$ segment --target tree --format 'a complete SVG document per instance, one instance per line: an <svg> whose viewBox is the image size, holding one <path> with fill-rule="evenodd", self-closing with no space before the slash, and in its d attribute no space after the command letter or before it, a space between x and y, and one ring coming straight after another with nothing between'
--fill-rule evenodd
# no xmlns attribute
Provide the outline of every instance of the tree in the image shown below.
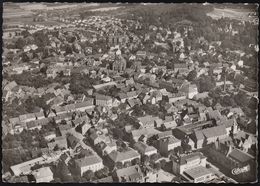
<svg viewBox="0 0 260 186"><path fill-rule="evenodd" d="M105 166L103 169L101 169L104 176L107 177L109 173L109 168Z"/></svg>
<svg viewBox="0 0 260 186"><path fill-rule="evenodd" d="M184 151L182 147L181 146L177 146L179 147L174 148L175 153L178 154L183 154Z"/></svg>
<svg viewBox="0 0 260 186"><path fill-rule="evenodd" d="M154 164L154 167L157 171L161 169L161 164L162 163L158 162Z"/></svg>
<svg viewBox="0 0 260 186"><path fill-rule="evenodd" d="M95 176L93 171L91 170L87 170L87 171L83 173L83 177L84 177L88 180L86 181L91 181L94 177Z"/></svg>
<svg viewBox="0 0 260 186"><path fill-rule="evenodd" d="M136 158L131 161L132 163L132 165L135 165L138 164L136 165L140 164L140 159L138 158Z"/></svg>
<svg viewBox="0 0 260 186"><path fill-rule="evenodd" d="M117 169L122 169L123 167L123 166L122 162L117 162L116 161L115 166Z"/></svg>
<svg viewBox="0 0 260 186"><path fill-rule="evenodd" d="M96 170L95 174L98 179L100 179L104 177L103 174L102 169L97 171Z"/></svg>
<svg viewBox="0 0 260 186"><path fill-rule="evenodd" d="M153 163L159 159L160 157L161 156L157 153L153 154L150 156L150 161Z"/></svg>
<svg viewBox="0 0 260 186"><path fill-rule="evenodd" d="M22 38L18 38L16 42L15 43L15 47L18 49L23 49L23 48L26 44L25 40Z"/></svg>
<svg viewBox="0 0 260 186"><path fill-rule="evenodd" d="M131 163L132 162L128 161L124 163L124 167L127 167L131 166Z"/></svg>
<svg viewBox="0 0 260 186"><path fill-rule="evenodd" d="M197 78L197 74L196 70L192 70L192 72L191 70L187 76L187 80L189 81L191 81L195 80L196 76Z"/></svg>
<svg viewBox="0 0 260 186"><path fill-rule="evenodd" d="M163 159L159 162L161 163L161 168L164 169L165 168L167 163L165 159Z"/></svg>
<svg viewBox="0 0 260 186"><path fill-rule="evenodd" d="M28 33L28 30L23 30L21 33L21 35L25 38L31 35L29 31Z"/></svg>

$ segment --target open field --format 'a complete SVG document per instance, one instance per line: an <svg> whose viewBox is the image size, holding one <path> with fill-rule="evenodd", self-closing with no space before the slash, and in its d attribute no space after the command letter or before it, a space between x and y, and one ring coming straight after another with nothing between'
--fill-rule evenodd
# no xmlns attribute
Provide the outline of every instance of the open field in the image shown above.
<svg viewBox="0 0 260 186"><path fill-rule="evenodd" d="M213 11L206 14L214 19L220 19L222 17L227 17L233 19L241 20L246 21L250 21L254 18L248 16L248 14L253 12L252 10L246 9L237 9L223 8L225 9L218 8L214 8L214 10Z"/></svg>

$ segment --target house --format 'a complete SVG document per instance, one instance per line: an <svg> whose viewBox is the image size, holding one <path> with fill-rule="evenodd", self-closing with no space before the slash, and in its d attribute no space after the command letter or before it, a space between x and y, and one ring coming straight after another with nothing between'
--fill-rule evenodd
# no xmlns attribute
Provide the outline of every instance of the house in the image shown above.
<svg viewBox="0 0 260 186"><path fill-rule="evenodd" d="M75 165L77 170L80 174L82 176L84 172L88 171L89 170L93 170L91 171L95 172L103 168L104 168L103 162L101 158L99 156L95 155L88 155L90 156L86 156L82 158L78 159L75 160Z"/></svg>
<svg viewBox="0 0 260 186"><path fill-rule="evenodd" d="M137 119L142 127L144 128L155 127L155 121L159 119L159 117L154 117L150 115L146 115L148 116L145 116L137 118Z"/></svg>
<svg viewBox="0 0 260 186"><path fill-rule="evenodd" d="M52 110L56 116L57 115L63 114L67 112L65 107L58 106L54 106L53 108L52 106Z"/></svg>
<svg viewBox="0 0 260 186"><path fill-rule="evenodd" d="M224 127L225 126L227 134L229 135L230 133L235 134L239 132L237 131L239 131L237 122L235 118L231 118L231 119L222 120L219 122L221 126L221 123Z"/></svg>
<svg viewBox="0 0 260 186"><path fill-rule="evenodd" d="M103 141L105 142L110 140L110 138L102 134L98 134L98 132L94 133L92 133L89 137L90 143L94 145L96 145Z"/></svg>
<svg viewBox="0 0 260 186"><path fill-rule="evenodd" d="M94 108L94 99L89 99L85 101L80 103L76 103L75 105L75 109L76 111L85 112L87 109Z"/></svg>
<svg viewBox="0 0 260 186"><path fill-rule="evenodd" d="M192 168L203 166L201 167L206 167L206 160L207 158L200 152L193 152L193 153L182 155L173 159L172 163L173 163L172 169L174 174L179 175L183 175L183 173L187 170L194 169Z"/></svg>
<svg viewBox="0 0 260 186"><path fill-rule="evenodd" d="M40 120L45 118L44 112L39 112L35 113L36 120Z"/></svg>
<svg viewBox="0 0 260 186"><path fill-rule="evenodd" d="M88 123L84 122L78 125L80 133L83 135L85 135L87 131L91 128L91 125Z"/></svg>
<svg viewBox="0 0 260 186"><path fill-rule="evenodd" d="M49 131L51 132L47 132L44 136L44 139L48 141L50 141L55 138L56 138L56 133L53 131Z"/></svg>
<svg viewBox="0 0 260 186"><path fill-rule="evenodd" d="M122 92L120 92L119 94L118 92L118 97L121 102L124 103L125 103L125 102L127 98L127 94Z"/></svg>
<svg viewBox="0 0 260 186"><path fill-rule="evenodd" d="M110 141L108 142L104 142L102 141L96 145L97 148L100 153L100 154L105 155L110 153L114 151L117 151L117 146L114 140L110 139Z"/></svg>
<svg viewBox="0 0 260 186"><path fill-rule="evenodd" d="M142 156L146 155L147 156L152 156L150 155L155 154L157 153L157 149L152 146L147 145L146 143L139 141L138 142L134 144L134 149L136 149Z"/></svg>
<svg viewBox="0 0 260 186"><path fill-rule="evenodd" d="M52 150L57 146L59 149L67 149L68 147L67 141L66 137L62 136L58 136L60 137L53 138L55 139L53 140L47 144L49 149Z"/></svg>
<svg viewBox="0 0 260 186"><path fill-rule="evenodd" d="M38 122L36 122L40 120L35 120L37 121L31 121L26 123L26 126L28 130L33 130L38 129L39 131L42 127L42 125Z"/></svg>
<svg viewBox="0 0 260 186"><path fill-rule="evenodd" d="M136 98L134 99L127 100L128 105L132 108L133 107L136 105L141 105L142 104L140 100Z"/></svg>
<svg viewBox="0 0 260 186"><path fill-rule="evenodd" d="M173 94L174 93L167 95L169 96L164 97L166 98L166 102L167 101L170 103L174 103L180 100L185 100L187 96L184 92L177 92L179 93L175 93Z"/></svg>
<svg viewBox="0 0 260 186"><path fill-rule="evenodd" d="M202 99L202 100L206 98L208 98L208 92L202 92L204 93L199 93L195 95L194 95L193 99L196 100Z"/></svg>
<svg viewBox="0 0 260 186"><path fill-rule="evenodd" d="M4 86L4 90L9 91L11 91L15 86L16 88L17 84L15 81L13 81Z"/></svg>
<svg viewBox="0 0 260 186"><path fill-rule="evenodd" d="M131 132L132 139L136 142L140 139L145 139L143 138L147 139L153 136L154 135L161 133L161 132L153 128L143 128L139 129L133 130Z"/></svg>
<svg viewBox="0 0 260 186"><path fill-rule="evenodd" d="M180 74L185 73L189 71L188 69L188 65L185 63L174 63L174 71L175 73L179 71Z"/></svg>
<svg viewBox="0 0 260 186"><path fill-rule="evenodd" d="M36 183L47 182L51 182L53 179L53 173L50 168L51 167L43 167L39 169L38 169L34 171L33 171L32 175L34 176Z"/></svg>
<svg viewBox="0 0 260 186"><path fill-rule="evenodd" d="M180 87L179 91L185 93L188 99L192 99L197 93L198 95L198 90L196 85L194 84L187 83Z"/></svg>
<svg viewBox="0 0 260 186"><path fill-rule="evenodd" d="M136 98L138 96L136 92L137 91L130 91L132 92L128 92L126 93L127 97L126 99L128 99L128 100Z"/></svg>
<svg viewBox="0 0 260 186"><path fill-rule="evenodd" d="M67 141L68 145L69 148L74 149L76 146L77 148L78 143L79 145L80 140L81 139L79 139L73 135L71 134L70 133L67 137Z"/></svg>
<svg viewBox="0 0 260 186"><path fill-rule="evenodd" d="M136 56L141 58L145 58L147 54L146 55L146 51L137 51L136 54Z"/></svg>
<svg viewBox="0 0 260 186"><path fill-rule="evenodd" d="M226 130L225 126L221 125L219 126L207 128L201 130L195 131L194 132L191 136L191 139L195 142L195 146L197 149L202 148L204 144L208 144L216 142L218 138L220 140L225 138L229 135L228 134Z"/></svg>
<svg viewBox="0 0 260 186"><path fill-rule="evenodd" d="M178 126L177 125L177 124L175 120L170 116L165 116L165 120L163 122L162 126L165 130L172 129Z"/></svg>
<svg viewBox="0 0 260 186"><path fill-rule="evenodd" d="M143 174L139 165L134 165L136 166L132 166L117 170L116 171L114 177L116 181L122 183L127 182L142 183L144 181L143 178Z"/></svg>
<svg viewBox="0 0 260 186"><path fill-rule="evenodd" d="M95 100L95 104L98 105L103 106L107 106L112 107L112 97L98 94L97 96L96 94Z"/></svg>
<svg viewBox="0 0 260 186"><path fill-rule="evenodd" d="M218 163L224 169L229 173L228 176L236 180L237 181L243 182L252 181L256 179L256 172L255 174L256 167L255 158L249 154L241 150L236 148L228 143L222 143L221 140L220 140L212 144L211 148L208 148L207 153L208 158ZM238 171L238 168L244 171Z"/></svg>
<svg viewBox="0 0 260 186"><path fill-rule="evenodd" d="M56 123L59 123L64 120L67 121L71 120L73 113L69 112L67 113L63 113L58 115L52 118L54 119Z"/></svg>
<svg viewBox="0 0 260 186"><path fill-rule="evenodd" d="M211 170L206 168L202 166L198 166L184 171L182 175L188 182L195 183L206 183L211 180L215 178L214 175L214 174Z"/></svg>
<svg viewBox="0 0 260 186"><path fill-rule="evenodd" d="M222 116L219 110L209 110L206 115L208 116L208 119L212 120L210 119L214 119L216 121L217 121L221 120Z"/></svg>
<svg viewBox="0 0 260 186"><path fill-rule="evenodd" d="M11 179L10 180L6 180L10 183L29 183L29 181L28 176L20 176L18 177L11 177Z"/></svg>
<svg viewBox="0 0 260 186"><path fill-rule="evenodd" d="M141 158L140 154L136 151L130 148L129 147L127 151L118 152L120 151L112 151L112 152L108 154L108 158L110 162L109 163L112 168L117 162L121 162L123 164L127 163L125 162L130 162L135 159L139 159Z"/></svg>
<svg viewBox="0 0 260 186"><path fill-rule="evenodd" d="M34 113L30 113L28 114L20 115L19 118L21 122L27 122L36 120L35 114Z"/></svg>
<svg viewBox="0 0 260 186"><path fill-rule="evenodd" d="M228 117L233 116L231 115L241 116L245 116L245 114L241 108L239 107L235 107L237 108L230 108L229 111Z"/></svg>
<svg viewBox="0 0 260 186"><path fill-rule="evenodd" d="M178 111L178 109L170 103L165 103L167 104L163 105L164 110L168 113L167 114L173 113L177 113Z"/></svg>
<svg viewBox="0 0 260 186"><path fill-rule="evenodd" d="M170 150L174 150L176 147L181 146L181 140L178 139L173 136L169 136L171 137L164 138L159 140L159 144L158 146L160 154L162 154L162 155L167 157Z"/></svg>

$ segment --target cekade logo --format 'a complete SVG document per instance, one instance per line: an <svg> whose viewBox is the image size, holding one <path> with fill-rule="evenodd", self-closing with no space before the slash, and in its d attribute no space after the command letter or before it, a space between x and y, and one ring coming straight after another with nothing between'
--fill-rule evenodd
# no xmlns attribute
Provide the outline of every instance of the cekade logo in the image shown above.
<svg viewBox="0 0 260 186"><path fill-rule="evenodd" d="M250 171L249 170L249 165L246 166L241 168L236 168L232 169L232 173L233 175L237 175L242 173Z"/></svg>

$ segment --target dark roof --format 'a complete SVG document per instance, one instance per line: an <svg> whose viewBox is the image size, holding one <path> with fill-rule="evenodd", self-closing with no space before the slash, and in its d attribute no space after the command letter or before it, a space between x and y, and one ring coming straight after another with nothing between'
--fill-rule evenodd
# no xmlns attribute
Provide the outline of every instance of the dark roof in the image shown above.
<svg viewBox="0 0 260 186"><path fill-rule="evenodd" d="M192 160L199 159L207 158L200 152L196 152L186 155L180 157L180 165L186 164L188 162Z"/></svg>
<svg viewBox="0 0 260 186"><path fill-rule="evenodd" d="M234 149L229 155L229 157L235 160L240 162L241 163L245 163L249 161L254 159L254 157L253 157L247 153L244 152L238 149Z"/></svg>
<svg viewBox="0 0 260 186"><path fill-rule="evenodd" d="M78 144L80 140L74 136L73 135L69 135L67 138L69 146L73 148L75 148L77 144Z"/></svg>

